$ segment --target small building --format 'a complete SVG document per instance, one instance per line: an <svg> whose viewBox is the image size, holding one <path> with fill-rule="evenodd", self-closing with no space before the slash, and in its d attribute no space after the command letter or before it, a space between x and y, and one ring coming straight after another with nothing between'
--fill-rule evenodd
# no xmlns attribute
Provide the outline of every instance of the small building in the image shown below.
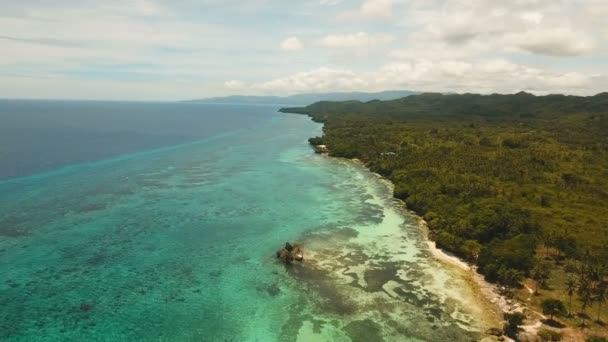
<svg viewBox="0 0 608 342"><path fill-rule="evenodd" d="M328 153L329 151L328 147L325 145L316 145L314 148L316 153Z"/></svg>

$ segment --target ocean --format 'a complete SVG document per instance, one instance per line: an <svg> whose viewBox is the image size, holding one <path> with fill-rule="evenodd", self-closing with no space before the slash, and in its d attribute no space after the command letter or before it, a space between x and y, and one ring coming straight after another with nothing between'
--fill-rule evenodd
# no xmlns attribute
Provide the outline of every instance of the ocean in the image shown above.
<svg viewBox="0 0 608 342"><path fill-rule="evenodd" d="M25 341L468 341L478 339L493 322L467 272L434 258L426 242L426 232L415 217L391 196L392 186L357 163L314 154L306 141L309 137L322 134L322 126L301 115L282 114L273 106L65 101L31 101L1 100L0 105L0 340ZM277 261L274 254L286 241L301 243L305 251L305 262L288 268Z"/></svg>

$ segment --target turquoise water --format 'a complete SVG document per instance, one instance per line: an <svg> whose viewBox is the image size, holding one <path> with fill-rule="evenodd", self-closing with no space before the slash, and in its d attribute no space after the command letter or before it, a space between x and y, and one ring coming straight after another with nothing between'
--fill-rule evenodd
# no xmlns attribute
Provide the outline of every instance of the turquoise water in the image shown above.
<svg viewBox="0 0 608 342"><path fill-rule="evenodd" d="M321 133L321 126L303 116L278 114L275 108L222 107L223 123L197 139L195 134L161 143L156 149L147 149L80 164L63 162L63 167L26 177L4 180L0 184L0 340L31 341L365 341L386 340L469 341L480 336L478 332L486 328L484 309L476 303L475 292L463 273L434 259L425 243L424 232L414 218L390 197L390 186L356 164L313 154L305 139ZM285 241L302 241L308 258L303 265L287 268L276 262L273 254ZM237 120L247 112L256 113L255 122ZM219 108L201 105L198 109L212 116Z"/></svg>

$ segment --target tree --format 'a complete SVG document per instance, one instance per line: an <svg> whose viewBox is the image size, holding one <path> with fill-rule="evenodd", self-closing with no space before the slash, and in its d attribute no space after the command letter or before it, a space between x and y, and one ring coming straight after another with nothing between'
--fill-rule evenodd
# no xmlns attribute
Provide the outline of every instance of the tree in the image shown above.
<svg viewBox="0 0 608 342"><path fill-rule="evenodd" d="M550 320L553 320L554 316L562 316L566 315L566 310L565 306L562 301L561 301L557 299L547 299L542 302L543 314L547 314L550 315Z"/></svg>
<svg viewBox="0 0 608 342"><path fill-rule="evenodd" d="M576 241L567 231L562 235L558 235L553 242L554 247L558 249L558 257L560 257L562 252L563 252L566 258L571 258L575 255L576 251Z"/></svg>
<svg viewBox="0 0 608 342"><path fill-rule="evenodd" d="M534 263L534 259L535 241L533 236L529 234L520 234L511 239L500 241L496 240L482 247L478 260L479 270L489 281L503 283L504 285L517 286L521 276L528 273L531 269Z"/></svg>
<svg viewBox="0 0 608 342"><path fill-rule="evenodd" d="M550 247L554 246L555 244L555 233L551 232L552 231L547 231L542 234L540 239L545 249L545 257L549 257L550 251Z"/></svg>
<svg viewBox="0 0 608 342"><path fill-rule="evenodd" d="M601 307L604 302L606 302L608 295L608 287L606 282L602 281L598 285L595 289L595 294L594 299L598 304L597 321L600 322L600 319Z"/></svg>
<svg viewBox="0 0 608 342"><path fill-rule="evenodd" d="M504 329L506 335L515 339L520 326L522 324L526 317L523 313L515 312L513 313L507 313L503 316L506 322Z"/></svg>
<svg viewBox="0 0 608 342"><path fill-rule="evenodd" d="M461 249L468 260L476 260L481 250L482 246L477 241L473 240L466 240L463 245Z"/></svg>
<svg viewBox="0 0 608 342"><path fill-rule="evenodd" d="M566 283L567 289L567 293L569 297L569 301L568 316L572 316L572 298L577 289L576 282L573 278L569 278Z"/></svg>
<svg viewBox="0 0 608 342"><path fill-rule="evenodd" d="M517 270L509 268L500 268L498 271L498 281L507 287L509 293L512 288L519 286L519 283L523 277L523 273Z"/></svg>
<svg viewBox="0 0 608 342"><path fill-rule="evenodd" d="M551 268L551 264L545 260L541 258L536 258L532 272L532 278L536 281L535 294L539 293L538 289L540 284L541 287L546 287L546 283L550 276Z"/></svg>
<svg viewBox="0 0 608 342"><path fill-rule="evenodd" d="M309 138L308 141L311 145L322 145L323 143L323 139L324 138L316 136L318 137Z"/></svg>
<svg viewBox="0 0 608 342"><path fill-rule="evenodd" d="M581 303L582 309L581 319L582 317L582 326L585 326L585 321L588 316L586 314L586 308L592 303L593 297L593 293L590 281L586 277L582 277L578 287L578 295Z"/></svg>

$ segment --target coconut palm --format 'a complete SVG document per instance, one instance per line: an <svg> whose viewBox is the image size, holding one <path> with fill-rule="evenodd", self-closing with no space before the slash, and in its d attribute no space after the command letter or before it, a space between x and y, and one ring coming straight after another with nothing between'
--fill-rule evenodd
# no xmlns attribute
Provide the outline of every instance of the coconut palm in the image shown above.
<svg viewBox="0 0 608 342"><path fill-rule="evenodd" d="M532 278L535 282L535 295L539 295L539 287L546 287L547 281L550 277L551 264L543 259L537 258L535 261L534 266L532 272Z"/></svg>
<svg viewBox="0 0 608 342"><path fill-rule="evenodd" d="M595 289L595 295L594 300L598 303L597 320L599 322L600 322L600 318L601 308L602 304L608 299L608 287L606 282L600 282L596 288Z"/></svg>
<svg viewBox="0 0 608 342"><path fill-rule="evenodd" d="M575 293L577 288L575 279L571 278L569 278L566 283L567 289L567 293L569 297L569 304L568 315L572 317L572 298Z"/></svg>
<svg viewBox="0 0 608 342"><path fill-rule="evenodd" d="M582 326L585 327L585 321L588 316L586 314L586 310L589 305L591 305L594 298L593 295L593 290L591 282L585 277L582 277L579 284L577 293L581 304L582 312L581 316L582 320Z"/></svg>

